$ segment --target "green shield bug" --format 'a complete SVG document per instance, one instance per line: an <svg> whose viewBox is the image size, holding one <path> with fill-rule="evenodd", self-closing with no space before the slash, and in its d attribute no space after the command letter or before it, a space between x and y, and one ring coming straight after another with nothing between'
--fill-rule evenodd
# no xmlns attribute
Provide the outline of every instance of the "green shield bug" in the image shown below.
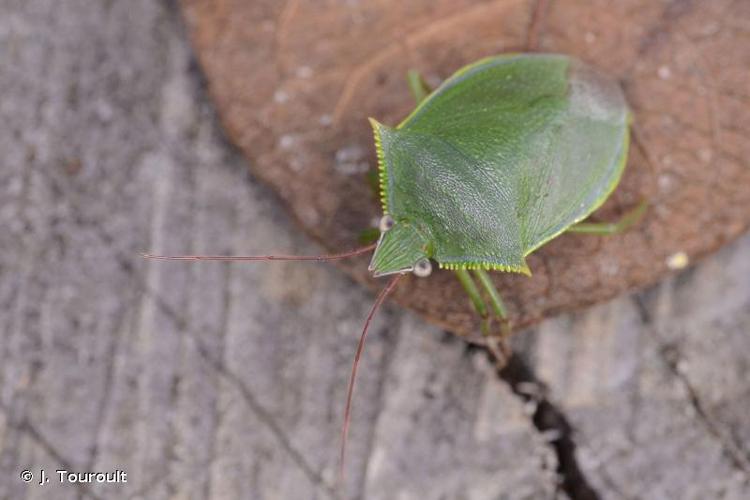
<svg viewBox="0 0 750 500"><path fill-rule="evenodd" d="M399 125L391 128L371 119L379 168L379 191L383 209L378 243L343 254L315 256L154 256L149 258L192 260L335 260L374 251L369 268L375 277L393 275L387 286L380 292L366 320L356 353L348 388L342 435L341 460L342 467L356 372L371 320L378 308L405 273L428 277L434 261L441 268L454 271L483 322L483 332L489 336L493 317L500 321L502 333L510 329L505 307L486 271L493 270L530 274L525 257L565 231L608 235L622 230L637 221L647 208L644 202L615 223L590 223L582 222L607 199L620 180L628 155L630 115L620 85L588 66L568 56L548 54L509 54L486 58L462 68L432 92L416 73L409 73L409 83L418 105Z"/></svg>

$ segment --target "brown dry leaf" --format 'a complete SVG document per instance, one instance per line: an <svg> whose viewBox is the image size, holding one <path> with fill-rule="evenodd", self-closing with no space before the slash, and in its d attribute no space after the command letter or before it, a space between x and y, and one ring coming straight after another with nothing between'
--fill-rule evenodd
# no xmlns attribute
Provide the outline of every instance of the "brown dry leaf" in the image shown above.
<svg viewBox="0 0 750 500"><path fill-rule="evenodd" d="M623 182L595 218L609 221L645 197L652 205L639 227L617 236L563 235L528 258L534 277L497 273L493 276L506 300L516 325L527 325L553 314L610 298L621 292L653 283L677 266L683 251L691 262L745 232L750 220L750 4L747 0L681 1L620 1L562 0L548 3L528 0L371 0L365 1L181 0L194 43L228 134L249 158L254 173L276 189L305 230L332 251L356 248L358 234L379 219L379 205L364 176L376 164L368 116L394 125L414 106L404 78L407 70L415 67L434 85L465 64L487 55L528 49L573 54L621 80L635 117L635 142ZM435 323L464 336L478 331L478 322L461 287L450 272L436 272L429 279L407 278L398 288L395 299ZM358 281L383 286L368 277L365 258L341 264Z"/></svg>

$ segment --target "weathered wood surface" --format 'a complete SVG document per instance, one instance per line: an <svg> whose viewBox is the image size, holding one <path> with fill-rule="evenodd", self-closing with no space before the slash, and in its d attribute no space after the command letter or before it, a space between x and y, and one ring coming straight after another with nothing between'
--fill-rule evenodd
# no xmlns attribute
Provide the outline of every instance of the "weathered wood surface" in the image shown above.
<svg viewBox="0 0 750 500"><path fill-rule="evenodd" d="M271 194L246 174L246 166L221 136L173 6L156 1L6 0L0 3L0 228L0 499L74 498L330 499L345 387L359 328L373 297L332 268L313 264L244 265L147 263L136 257L139 250L208 252L317 251L297 231ZM566 489L573 498L640 499L741 499L750 496L750 384L746 381L750 354L750 238L745 237L686 273L644 293L550 321L515 338L521 356L498 379L483 354L390 306L377 319L358 385L349 460L349 497L365 499L553 499L559 486L555 470L561 458ZM128 484L70 486L25 484L18 477L22 469L128 472ZM536 378L549 386L537 395ZM576 430L570 435L562 417Z"/></svg>

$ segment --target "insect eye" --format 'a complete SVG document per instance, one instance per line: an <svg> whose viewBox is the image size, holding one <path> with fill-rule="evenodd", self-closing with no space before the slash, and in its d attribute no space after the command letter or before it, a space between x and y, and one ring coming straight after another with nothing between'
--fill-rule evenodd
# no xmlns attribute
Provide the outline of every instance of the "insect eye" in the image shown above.
<svg viewBox="0 0 750 500"><path fill-rule="evenodd" d="M413 272L416 276L421 277L426 277L430 275L432 270L432 266L430 261L426 258L422 258L415 264Z"/></svg>
<svg viewBox="0 0 750 500"><path fill-rule="evenodd" d="M379 225L379 229L381 232L385 232L389 230L394 226L395 222L393 218L389 215L384 215L380 220Z"/></svg>

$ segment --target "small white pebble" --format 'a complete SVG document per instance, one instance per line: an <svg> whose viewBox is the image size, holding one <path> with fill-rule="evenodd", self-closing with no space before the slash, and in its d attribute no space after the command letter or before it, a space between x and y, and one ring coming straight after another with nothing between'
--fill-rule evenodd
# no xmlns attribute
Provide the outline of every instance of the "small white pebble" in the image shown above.
<svg viewBox="0 0 750 500"><path fill-rule="evenodd" d="M285 92L281 90L277 90L274 94L273 98L276 103L282 104L288 101L289 97L289 95Z"/></svg>
<svg viewBox="0 0 750 500"><path fill-rule="evenodd" d="M698 153L701 160L705 163L709 163L711 160L713 156L712 150L707 148L701 148Z"/></svg>
<svg viewBox="0 0 750 500"><path fill-rule="evenodd" d="M663 80L668 80L671 76L671 71L669 67L667 66L662 66L658 69L657 73L659 77Z"/></svg>
<svg viewBox="0 0 750 500"><path fill-rule="evenodd" d="M673 177L667 174L659 175L658 181L658 185L661 191L666 191L671 188L673 184Z"/></svg>
<svg viewBox="0 0 750 500"><path fill-rule="evenodd" d="M292 147L295 141L294 137L290 135L286 134L288 135L282 135L279 140L279 146L283 149L288 149Z"/></svg>
<svg viewBox="0 0 750 500"><path fill-rule="evenodd" d="M584 36L585 42L589 44L591 44L595 42L596 40L596 36L595 34L591 32L587 32Z"/></svg>
<svg viewBox="0 0 750 500"><path fill-rule="evenodd" d="M687 254L683 251L679 251L671 255L667 258L666 263L669 268L673 270L680 270L685 268L689 263L689 258Z"/></svg>
<svg viewBox="0 0 750 500"><path fill-rule="evenodd" d="M328 126L332 124L332 119L331 115L327 114L325 114L320 116L318 120L319 124L324 126Z"/></svg>

